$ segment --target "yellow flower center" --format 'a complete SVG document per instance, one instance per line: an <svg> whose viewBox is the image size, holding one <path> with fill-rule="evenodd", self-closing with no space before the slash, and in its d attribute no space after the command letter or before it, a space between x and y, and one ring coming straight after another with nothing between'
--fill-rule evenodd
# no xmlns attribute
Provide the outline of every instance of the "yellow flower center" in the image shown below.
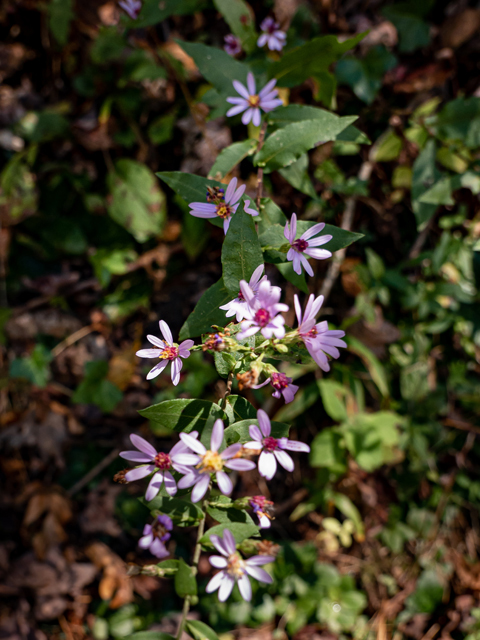
<svg viewBox="0 0 480 640"><path fill-rule="evenodd" d="M231 554L228 558L226 570L232 576L236 578L240 578L245 572L245 562L239 555L235 553L236 554Z"/></svg>
<svg viewBox="0 0 480 640"><path fill-rule="evenodd" d="M250 95L248 101L250 107L255 108L259 107L260 103L260 99L258 95Z"/></svg>
<svg viewBox="0 0 480 640"><path fill-rule="evenodd" d="M174 345L172 346L166 346L158 358L163 359L173 360L178 357L179 353L178 350L178 346Z"/></svg>
<svg viewBox="0 0 480 640"><path fill-rule="evenodd" d="M222 205L217 205L216 212L217 215L222 218L226 218L230 216L232 212L231 208L228 205L224 204L220 204Z"/></svg>
<svg viewBox="0 0 480 640"><path fill-rule="evenodd" d="M202 456L202 460L197 467L201 473L212 473L223 470L223 461L220 454L214 451L209 450Z"/></svg>

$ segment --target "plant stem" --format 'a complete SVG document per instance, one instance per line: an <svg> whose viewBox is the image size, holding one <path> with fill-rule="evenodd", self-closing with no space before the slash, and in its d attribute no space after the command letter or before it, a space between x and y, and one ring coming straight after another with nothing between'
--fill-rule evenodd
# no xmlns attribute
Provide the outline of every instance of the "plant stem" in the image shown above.
<svg viewBox="0 0 480 640"><path fill-rule="evenodd" d="M192 563L192 568L193 576L197 574L198 564L201 552L201 545L200 541L203 536L205 528L206 510L207 500L205 500L203 504L203 517L198 526L196 542ZM182 613L177 632L176 640L180 640L184 629L186 619L190 608L191 596L186 596L184 602Z"/></svg>
<svg viewBox="0 0 480 640"><path fill-rule="evenodd" d="M262 197L263 183L263 168L259 166L257 174L257 185L256 202L257 208L260 212L260 202ZM260 131L257 149L257 153L262 149L268 124L266 118L263 123Z"/></svg>
<svg viewBox="0 0 480 640"><path fill-rule="evenodd" d="M233 371L229 372L227 381L226 388L224 395L221 401L221 408L224 410L226 406L228 396L230 395L232 389L233 379Z"/></svg>

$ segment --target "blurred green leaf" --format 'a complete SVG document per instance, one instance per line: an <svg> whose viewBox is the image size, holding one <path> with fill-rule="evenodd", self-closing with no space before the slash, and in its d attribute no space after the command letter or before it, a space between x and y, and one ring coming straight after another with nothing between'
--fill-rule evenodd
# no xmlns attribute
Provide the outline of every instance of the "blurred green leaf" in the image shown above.
<svg viewBox="0 0 480 640"><path fill-rule="evenodd" d="M59 45L64 46L67 44L69 35L71 22L74 17L73 7L72 9L73 0L50 0L47 6L49 28Z"/></svg>
<svg viewBox="0 0 480 640"><path fill-rule="evenodd" d="M373 162L387 162L395 160L398 158L402 149L403 145L402 139L391 129L387 129L375 142L370 152L370 157Z"/></svg>
<svg viewBox="0 0 480 640"><path fill-rule="evenodd" d="M209 175L213 179L219 180L226 176L231 170L245 158L252 154L258 143L256 140L247 139L243 141L234 143L222 150L217 157L214 164L210 170Z"/></svg>
<svg viewBox="0 0 480 640"><path fill-rule="evenodd" d="M23 378L35 385L41 388L46 386L50 377L50 371L49 364L52 359L51 351L47 349L42 345L37 343L30 355L24 358L16 358L11 363L9 373L12 378Z"/></svg>
<svg viewBox="0 0 480 640"><path fill-rule="evenodd" d="M200 621L194 620L187 620L186 625L189 632L195 640L220 640L214 630L204 623Z"/></svg>
<svg viewBox="0 0 480 640"><path fill-rule="evenodd" d="M250 5L243 0L213 0L214 5L222 15L229 26L233 34L240 39L243 48L247 53L251 53L256 47L257 36L255 28L255 16Z"/></svg>
<svg viewBox="0 0 480 640"><path fill-rule="evenodd" d="M362 59L350 56L346 57L339 61L336 67L335 72L338 82L350 86L357 97L368 104L372 103L381 87L383 78L386 72L393 68L397 63L396 57L392 54L382 45L378 45L369 49L366 55Z"/></svg>
<svg viewBox="0 0 480 640"><path fill-rule="evenodd" d="M432 2L398 2L391 6L383 7L381 11L383 15L395 25L399 35L399 51L403 53L411 53L419 48L427 46L430 42L430 25L423 20L423 16Z"/></svg>
<svg viewBox="0 0 480 640"><path fill-rule="evenodd" d="M424 148L415 161L413 166L411 195L412 199L412 207L416 217L418 230L422 230L436 211L438 206L430 204L420 202L420 199L429 189L436 182L440 179L442 175L435 165L436 151L436 142L432 139L426 143Z"/></svg>
<svg viewBox="0 0 480 640"><path fill-rule="evenodd" d="M72 399L73 403L88 404L96 404L105 414L113 411L123 397L122 391L106 378L108 371L108 362L104 360L98 360L85 363L85 377L81 382L73 394Z"/></svg>

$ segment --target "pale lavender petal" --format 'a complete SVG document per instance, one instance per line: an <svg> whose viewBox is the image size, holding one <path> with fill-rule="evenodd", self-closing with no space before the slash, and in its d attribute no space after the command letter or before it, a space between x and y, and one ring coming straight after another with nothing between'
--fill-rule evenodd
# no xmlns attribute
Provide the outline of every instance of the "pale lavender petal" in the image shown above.
<svg viewBox="0 0 480 640"><path fill-rule="evenodd" d="M264 387L270 383L271 379L269 376L263 383L255 385L252 385L251 388L255 389L259 389Z"/></svg>
<svg viewBox="0 0 480 640"><path fill-rule="evenodd" d="M212 213L216 215L216 205L210 203L194 202L189 204L190 207L199 211L202 212Z"/></svg>
<svg viewBox="0 0 480 640"><path fill-rule="evenodd" d="M296 385L290 384L282 391L284 397L285 403L293 402L295 394L298 390L300 388Z"/></svg>
<svg viewBox="0 0 480 640"><path fill-rule="evenodd" d="M203 456L207 451L205 446L195 438L190 435L183 432L178 435L184 443L193 451Z"/></svg>
<svg viewBox="0 0 480 640"><path fill-rule="evenodd" d="M162 558L168 556L169 554L164 545L158 538L156 538L150 547L150 552L158 558Z"/></svg>
<svg viewBox="0 0 480 640"><path fill-rule="evenodd" d="M268 480L271 480L275 474L277 467L275 456L270 452L262 451L258 461L258 465L259 473Z"/></svg>
<svg viewBox="0 0 480 640"><path fill-rule="evenodd" d="M228 529L224 529L223 533L223 537L224 545L225 548L229 554L234 554L236 551L236 544L235 539L233 535Z"/></svg>
<svg viewBox="0 0 480 640"><path fill-rule="evenodd" d="M191 495L191 501L195 503L202 499L207 491L209 486L210 480L210 476L207 474L203 474L195 485Z"/></svg>
<svg viewBox="0 0 480 640"><path fill-rule="evenodd" d="M191 466L195 466L201 462L201 458L195 454L185 453L179 453L174 455L174 459L175 463L182 465Z"/></svg>
<svg viewBox="0 0 480 640"><path fill-rule="evenodd" d="M257 413L257 417L259 424L261 432L265 438L266 437L270 436L271 430L271 425L270 420L266 412L261 409L259 409Z"/></svg>
<svg viewBox="0 0 480 640"><path fill-rule="evenodd" d="M159 324L160 330L165 339L168 344L172 345L173 343L173 337L169 327L165 321L161 320L160 319Z"/></svg>
<svg viewBox="0 0 480 640"><path fill-rule="evenodd" d="M314 274L313 270L307 259L303 254L299 254L300 260L303 266L303 267L308 275L313 276ZM309 253L309 252L308 248L305 252L305 253Z"/></svg>
<svg viewBox="0 0 480 640"><path fill-rule="evenodd" d="M164 476L164 480L166 492L169 494L167 495L174 496L177 492L177 486L175 480L172 475L169 471L165 471Z"/></svg>
<svg viewBox="0 0 480 640"><path fill-rule="evenodd" d="M221 419L217 419L214 424L212 431L211 437L210 448L211 450L216 452L220 447L223 441L224 427L223 423Z"/></svg>
<svg viewBox="0 0 480 640"><path fill-rule="evenodd" d="M236 105L242 104L243 105L248 105L248 100L242 97L227 97L226 100L228 103Z"/></svg>
<svg viewBox="0 0 480 640"><path fill-rule="evenodd" d="M263 33L258 39L257 42L257 46L260 48L267 44L268 38L268 34Z"/></svg>
<svg viewBox="0 0 480 640"><path fill-rule="evenodd" d="M138 357L145 358L156 358L160 357L160 356L163 351L163 348L162 350L158 349L142 349L138 351L137 350L136 354Z"/></svg>
<svg viewBox="0 0 480 640"><path fill-rule="evenodd" d="M225 201L227 204L230 203L230 200L236 188L237 182L237 178L235 177L230 181L225 194Z"/></svg>
<svg viewBox="0 0 480 640"><path fill-rule="evenodd" d="M227 559L225 558L226 557L213 555L209 557L209 561L212 566L216 568L222 569L226 567L228 563Z"/></svg>
<svg viewBox="0 0 480 640"><path fill-rule="evenodd" d="M157 454L156 449L147 441L143 438L135 434L131 434L130 439L133 445L140 451L150 456L150 459L154 458Z"/></svg>
<svg viewBox="0 0 480 640"><path fill-rule="evenodd" d="M234 80L232 84L237 92L238 93L244 98L248 100L250 96L248 91L246 87L241 83L237 80Z"/></svg>
<svg viewBox="0 0 480 640"><path fill-rule="evenodd" d="M302 314L301 307L297 294L294 294L294 305L297 318L299 326L302 322Z"/></svg>
<svg viewBox="0 0 480 640"><path fill-rule="evenodd" d="M256 108L253 110L252 122L254 126L260 126L261 122L261 114L260 109Z"/></svg>
<svg viewBox="0 0 480 640"><path fill-rule="evenodd" d="M219 488L222 493L227 496L231 494L233 489L233 485L231 480L229 476L223 471L218 471L216 474L216 480Z"/></svg>
<svg viewBox="0 0 480 640"><path fill-rule="evenodd" d="M297 252L295 252L292 259L293 259L293 268L294 272L298 274L299 276L302 272L300 254Z"/></svg>
<svg viewBox="0 0 480 640"><path fill-rule="evenodd" d="M244 113L241 120L244 125L248 125L252 118L254 111L254 109L252 108L248 108Z"/></svg>
<svg viewBox="0 0 480 640"><path fill-rule="evenodd" d="M235 582L234 578L227 574L224 574L224 578L221 583L218 594L219 601L223 602L228 599L233 589Z"/></svg>
<svg viewBox="0 0 480 640"><path fill-rule="evenodd" d="M237 105L231 108L226 112L226 116L228 117L232 117L244 111L249 108L249 107L248 103L243 104Z"/></svg>
<svg viewBox="0 0 480 640"><path fill-rule="evenodd" d="M180 370L182 369L183 363L181 359L179 358L175 358L175 359L171 361L171 376L172 382L174 386L178 385L178 383L180 379Z"/></svg>
<svg viewBox="0 0 480 640"><path fill-rule="evenodd" d="M209 582L208 583L205 589L206 593L211 593L218 589L223 581L227 574L223 571L220 571L220 572L213 576Z"/></svg>
<svg viewBox="0 0 480 640"><path fill-rule="evenodd" d="M303 452L310 452L310 447L306 444L302 442L290 440L284 437L279 439L279 447L284 450Z"/></svg>
<svg viewBox="0 0 480 640"><path fill-rule="evenodd" d="M246 568L246 572L258 581L263 582L269 584L273 582L273 579L265 570L255 566L250 566L247 563Z"/></svg>
<svg viewBox="0 0 480 640"><path fill-rule="evenodd" d="M262 433L261 433L259 428L255 425L250 425L249 430L250 437L252 437L254 441L255 440L261 443L263 439Z"/></svg>
<svg viewBox="0 0 480 640"><path fill-rule="evenodd" d="M130 482L143 478L147 476L155 470L155 465L147 465L149 466L144 466L133 469L129 471L125 474L125 479Z"/></svg>
<svg viewBox="0 0 480 640"><path fill-rule="evenodd" d="M247 560L246 561L246 565L249 566L255 565L253 566L263 565L271 563L275 561L275 557L274 556L266 555L258 555L251 557Z"/></svg>
<svg viewBox="0 0 480 640"><path fill-rule="evenodd" d="M244 459L234 459L229 461L224 465L228 468L233 470L244 471L253 470L256 466L254 462L250 460Z"/></svg>
<svg viewBox="0 0 480 640"><path fill-rule="evenodd" d="M138 546L143 549L148 549L152 543L154 538L153 534L151 533L147 535L146 535L139 539Z"/></svg>
<svg viewBox="0 0 480 640"><path fill-rule="evenodd" d="M189 212L192 216L205 219L210 219L217 218L217 214L214 212L204 212L196 210L192 210Z"/></svg>
<svg viewBox="0 0 480 640"><path fill-rule="evenodd" d="M153 344L158 347L163 351L165 347L165 343L161 339L156 337L156 336L151 335L147 335L147 340L152 344Z"/></svg>
<svg viewBox="0 0 480 640"><path fill-rule="evenodd" d="M272 78L258 94L260 98L263 98L267 96L272 90L275 87L277 80ZM278 91L275 92L278 94Z"/></svg>
<svg viewBox="0 0 480 640"><path fill-rule="evenodd" d="M214 534L210 536L210 540L215 548L223 555L229 557L230 553L227 549L222 538L221 537Z"/></svg>
<svg viewBox="0 0 480 640"><path fill-rule="evenodd" d="M304 253L305 253L313 258L318 260L331 258L332 254L330 251L324 249L308 248L307 248Z"/></svg>
<svg viewBox="0 0 480 640"><path fill-rule="evenodd" d="M248 576L245 574L238 579L238 585L240 593L243 599L248 602L251 600L252 594L252 590L250 582Z"/></svg>
<svg viewBox="0 0 480 640"><path fill-rule="evenodd" d="M195 484L197 482L199 474L195 472L186 475L178 481L178 485L177 485L179 489L184 489L189 488Z"/></svg>
<svg viewBox="0 0 480 640"><path fill-rule="evenodd" d="M327 243L332 239L332 235L325 235L321 236L316 237L318 238L313 238L308 241L309 248L310 247L315 247L320 246Z"/></svg>
<svg viewBox="0 0 480 640"><path fill-rule="evenodd" d="M163 482L163 472L158 472L153 475L148 486L145 496L146 501L149 502L157 495L160 489Z"/></svg>
<svg viewBox="0 0 480 640"><path fill-rule="evenodd" d="M240 199L243 195L246 189L246 185L244 184L237 189L231 198L229 202L226 198L226 202L232 205L236 204Z"/></svg>
<svg viewBox="0 0 480 640"><path fill-rule="evenodd" d="M274 453L275 456L283 468L290 472L294 470L294 463L291 457L284 451L276 449Z"/></svg>
<svg viewBox="0 0 480 640"><path fill-rule="evenodd" d="M233 457L241 450L242 446L240 443L235 443L226 448L221 454L221 458L225 460L227 460Z"/></svg>
<svg viewBox="0 0 480 640"><path fill-rule="evenodd" d="M253 449L259 452L262 448L262 443L258 441L251 441L244 444L243 447L249 449Z"/></svg>
<svg viewBox="0 0 480 640"><path fill-rule="evenodd" d="M301 239L307 240L311 238L319 233L324 229L325 225L325 223L318 223L310 228L301 235ZM331 235L330 238L331 240Z"/></svg>
<svg viewBox="0 0 480 640"><path fill-rule="evenodd" d="M153 461L152 460L153 457L138 451L125 451L119 453L119 456L123 458L132 462L141 463L145 463Z"/></svg>
<svg viewBox="0 0 480 640"><path fill-rule="evenodd" d="M156 377L165 369L168 364L169 360L164 360L153 367L149 372L146 377L147 380L150 380Z"/></svg>
<svg viewBox="0 0 480 640"><path fill-rule="evenodd" d="M247 75L247 86L249 94L250 95L255 95L256 93L256 85L254 76L250 71Z"/></svg>
<svg viewBox="0 0 480 640"><path fill-rule="evenodd" d="M182 341L179 345L179 351L184 350L190 350L194 345L195 344L193 340L189 339Z"/></svg>

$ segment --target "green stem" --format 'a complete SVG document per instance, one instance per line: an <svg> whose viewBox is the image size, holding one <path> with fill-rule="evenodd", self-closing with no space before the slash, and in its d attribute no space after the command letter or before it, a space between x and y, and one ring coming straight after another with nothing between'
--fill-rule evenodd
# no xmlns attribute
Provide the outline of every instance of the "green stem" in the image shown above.
<svg viewBox="0 0 480 640"><path fill-rule="evenodd" d="M203 504L203 517L198 526L196 544L195 546L192 564L192 572L194 576L197 574L198 567L201 551L201 545L200 541L204 534L205 527L207 499ZM191 600L191 596L186 596L184 602L182 613L176 636L176 640L180 640L183 633L186 620L190 608Z"/></svg>
<svg viewBox="0 0 480 640"><path fill-rule="evenodd" d="M226 390L223 397L221 401L221 407L224 411L227 403L227 399L230 394L232 389L233 379L233 371L231 371L228 375Z"/></svg>

